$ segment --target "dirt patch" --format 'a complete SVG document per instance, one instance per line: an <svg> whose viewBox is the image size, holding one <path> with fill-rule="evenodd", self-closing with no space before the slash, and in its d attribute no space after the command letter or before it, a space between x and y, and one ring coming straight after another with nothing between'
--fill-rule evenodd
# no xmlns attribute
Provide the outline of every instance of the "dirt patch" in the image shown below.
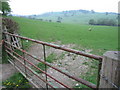
<svg viewBox="0 0 120 90"><path fill-rule="evenodd" d="M3 81L7 79L12 76L15 72L19 72L10 64L0 64L0 65L2 68L2 72L0 72L1 76L2 74L2 79Z"/></svg>
<svg viewBox="0 0 120 90"><path fill-rule="evenodd" d="M0 89L5 87L2 86L2 81L6 80L7 79L12 76L15 72L19 72L10 64L0 64L0 70L1 68L0 73L0 82L1 80L0 85Z"/></svg>
<svg viewBox="0 0 120 90"><path fill-rule="evenodd" d="M50 55L52 53L54 53L55 54L57 59L56 58L52 64L51 62L51 65L65 72L69 73L69 74L74 76L78 78L85 73L86 73L89 67L83 64L85 62L91 62L88 60L89 59L82 56L77 55L70 53L60 50L49 47L46 47L46 57ZM48 68L47 71L47 73L61 82L69 86L70 87L72 87L76 85L77 83L77 82L71 79L55 70L51 68ZM43 48L43 46L38 44L33 44L35 45L31 46L28 52L31 54L33 54L35 56L40 59L44 59ZM63 86L57 83L52 79L51 78L47 77L48 78L48 82L54 86L60 88L62 87L63 89ZM37 77L33 76L32 78L38 81L37 84L40 85L45 88L46 87L45 83L42 82L35 78ZM26 56L27 59L30 59L28 60L35 64L38 64L39 62L30 58L31 57ZM69 45L63 45L61 46L68 48L72 48L76 46L72 44L67 44ZM43 73L39 74L40 77L45 78L45 74L41 74ZM88 53L92 51L93 50L84 50L85 53ZM57 44L56 41L55 44Z"/></svg>

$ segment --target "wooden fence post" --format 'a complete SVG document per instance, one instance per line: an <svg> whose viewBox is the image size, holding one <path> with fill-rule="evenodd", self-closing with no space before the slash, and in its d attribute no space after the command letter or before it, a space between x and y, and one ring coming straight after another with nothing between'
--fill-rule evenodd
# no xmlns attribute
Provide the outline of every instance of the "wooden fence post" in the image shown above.
<svg viewBox="0 0 120 90"><path fill-rule="evenodd" d="M120 90L120 51L107 51L103 56L102 66L100 74L101 74L100 79L100 83L99 88L115 88L119 90Z"/></svg>

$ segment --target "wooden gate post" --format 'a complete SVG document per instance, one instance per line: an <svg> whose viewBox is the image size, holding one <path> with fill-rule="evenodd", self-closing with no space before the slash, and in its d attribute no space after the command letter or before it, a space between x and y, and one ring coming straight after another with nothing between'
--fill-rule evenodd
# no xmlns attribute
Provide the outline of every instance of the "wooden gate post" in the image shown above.
<svg viewBox="0 0 120 90"><path fill-rule="evenodd" d="M115 88L119 90L120 90L120 50L119 52L117 51L107 51L103 56L102 66L100 74L101 74L100 79L100 83L99 88Z"/></svg>

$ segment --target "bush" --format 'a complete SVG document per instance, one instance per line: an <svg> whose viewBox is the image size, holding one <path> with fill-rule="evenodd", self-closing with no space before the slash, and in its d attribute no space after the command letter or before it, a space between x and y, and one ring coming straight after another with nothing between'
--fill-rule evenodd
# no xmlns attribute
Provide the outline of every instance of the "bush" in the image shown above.
<svg viewBox="0 0 120 90"><path fill-rule="evenodd" d="M110 19L108 23L109 26L116 26L117 24L115 20L111 19Z"/></svg>
<svg viewBox="0 0 120 90"><path fill-rule="evenodd" d="M96 24L94 20L95 19L90 19L89 22L90 25L92 25Z"/></svg>
<svg viewBox="0 0 120 90"><path fill-rule="evenodd" d="M7 28L9 33L18 33L18 28L19 30L18 24L16 22L9 18L2 18L2 22L3 28L4 29L6 25L6 29Z"/></svg>
<svg viewBox="0 0 120 90"><path fill-rule="evenodd" d="M7 30L7 32L14 34L14 33L18 33L18 30L19 28L17 23L11 19L7 18L2 18L2 25L3 25L2 29L4 30L6 26ZM8 63L7 58L8 60L7 54L6 54L4 46L2 48L2 63Z"/></svg>

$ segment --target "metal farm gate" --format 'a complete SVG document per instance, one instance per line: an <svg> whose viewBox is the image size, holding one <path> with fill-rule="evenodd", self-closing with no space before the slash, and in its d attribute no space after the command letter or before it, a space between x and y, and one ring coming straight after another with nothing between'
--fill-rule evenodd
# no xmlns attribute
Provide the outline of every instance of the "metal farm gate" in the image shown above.
<svg viewBox="0 0 120 90"><path fill-rule="evenodd" d="M18 70L19 70L20 74L21 72L25 78L29 80L29 82L31 82L34 86L34 87L38 88L42 88L42 84L41 86L36 84L35 82L39 81L39 82L41 81L45 83L47 89L48 88L54 88L54 89L56 88L55 85L54 85L48 81L48 77L49 78L53 79L56 83L60 84L61 86L65 88L72 89L72 87L70 87L64 83L61 82L56 78L52 76L47 73L47 67L51 68L64 75L71 79L73 79L75 81L85 85L89 87L95 89L93 88L98 88L100 79L100 72L102 60L102 57L100 56L87 54L80 51L79 51L72 49L62 47L58 45L53 44L41 41L32 39L26 37L18 36L20 35L11 34L7 32L3 32L3 36L4 36L3 42L4 44L5 50L10 58L9 57L9 62ZM99 61L98 70L98 78L97 85L96 85L81 78L76 77L55 67L51 65L51 64L46 61L46 46L47 46L57 49L72 53L86 57L94 59L98 61ZM20 44L22 40L27 40L35 43L40 44L43 46L44 60L40 59L33 55L32 55L25 50L24 49L22 45L23 44ZM26 59L24 54L28 55L31 59L32 57L34 61L35 60L44 64L45 66L45 70L43 70L39 68L34 64L28 60ZM33 67L40 71L41 72L46 76L42 77L35 72L31 67ZM17 40L19 40L15 42L13 41L8 39L12 39L12 38ZM38 78L33 80L32 76L37 76L35 77ZM23 54L19 54L18 51L22 53ZM19 42L19 45L18 43Z"/></svg>

